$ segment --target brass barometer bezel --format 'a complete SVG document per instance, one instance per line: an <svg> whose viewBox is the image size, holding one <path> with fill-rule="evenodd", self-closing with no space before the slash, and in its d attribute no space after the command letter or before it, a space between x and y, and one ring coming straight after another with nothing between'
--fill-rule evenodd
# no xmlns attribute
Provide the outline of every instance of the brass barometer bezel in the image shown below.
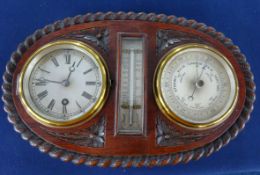
<svg viewBox="0 0 260 175"><path fill-rule="evenodd" d="M108 95L109 83L109 77L107 65L101 55L93 48L89 45L83 42L76 40L57 40L59 41L54 41L46 44L41 47L34 52L28 59L24 65L21 71L20 76L18 80L18 94L23 106L26 111L33 119L42 124L49 127L69 127L74 126L81 123L89 120L95 116L101 109L106 101ZM102 82L101 92L98 99L92 107L88 111L81 115L76 118L70 120L64 121L57 121L45 118L33 109L26 98L24 92L24 80L27 75L27 70L29 66L34 66L47 54L55 50L60 48L61 47L83 51L90 54L94 58L100 69L101 74ZM30 65L34 59L36 59L34 65ZM30 68L32 72L33 68Z"/></svg>
<svg viewBox="0 0 260 175"><path fill-rule="evenodd" d="M163 56L157 66L154 76L154 89L153 87L155 99L158 106L162 113L171 121L179 125L190 128L195 129L207 129L218 125L223 122L231 115L235 108L238 98L239 87L238 82L237 76L233 67L229 60L222 54L220 52L213 48L209 46L203 44L191 43L187 43L189 44L184 44L176 47L172 49ZM175 56L181 52L191 48L196 48L205 49L217 55L222 59L223 59L232 73L232 76L236 79L234 80L235 84L235 94L232 102L230 106L224 113L224 114L217 118L209 122L205 122L197 123L188 121L177 115L169 106L165 100L162 93L161 88L161 81L162 73L166 65L170 60L175 59L174 56Z"/></svg>

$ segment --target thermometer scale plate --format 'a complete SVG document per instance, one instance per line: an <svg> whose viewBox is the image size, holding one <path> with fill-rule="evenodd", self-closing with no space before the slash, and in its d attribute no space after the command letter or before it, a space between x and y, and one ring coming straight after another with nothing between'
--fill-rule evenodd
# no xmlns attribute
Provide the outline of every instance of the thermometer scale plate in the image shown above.
<svg viewBox="0 0 260 175"><path fill-rule="evenodd" d="M121 72L120 73L120 78L121 80L120 85L118 110L118 125L117 132L120 134L143 134L144 114L144 69L143 71L144 65L144 39L135 37L123 37L122 35L121 42L121 47L120 67Z"/></svg>

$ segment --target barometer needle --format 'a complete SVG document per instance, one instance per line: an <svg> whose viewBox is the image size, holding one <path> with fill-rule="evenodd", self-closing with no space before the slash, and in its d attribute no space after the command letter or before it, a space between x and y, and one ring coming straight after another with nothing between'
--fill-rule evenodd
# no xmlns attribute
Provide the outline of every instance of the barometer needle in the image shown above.
<svg viewBox="0 0 260 175"><path fill-rule="evenodd" d="M202 76L205 69L207 65L207 60L208 62L209 58L207 58L204 64L204 66L203 66L200 74L197 78L194 84L194 88L192 93L193 94L188 97L189 98L192 100L193 100L195 92L196 92L197 86L196 84L200 81L200 79ZM196 69L197 71L197 66Z"/></svg>
<svg viewBox="0 0 260 175"><path fill-rule="evenodd" d="M196 84L195 87L192 93L193 94L188 97L188 99L189 97L192 101L194 97L193 97L195 92L197 88Z"/></svg>
<svg viewBox="0 0 260 175"><path fill-rule="evenodd" d="M202 68L201 72L199 76L196 81L196 83L199 81L202 76L205 69L207 65L207 63L209 59L210 58L207 58L203 67Z"/></svg>

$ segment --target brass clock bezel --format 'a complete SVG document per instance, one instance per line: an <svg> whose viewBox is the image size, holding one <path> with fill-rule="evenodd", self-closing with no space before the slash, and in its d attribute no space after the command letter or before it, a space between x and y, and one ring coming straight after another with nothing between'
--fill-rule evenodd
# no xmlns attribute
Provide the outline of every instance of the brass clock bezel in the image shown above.
<svg viewBox="0 0 260 175"><path fill-rule="evenodd" d="M225 56L215 49L209 46L203 44L191 43L187 43L189 44L184 44L176 47L172 49L163 56L157 66L154 76L154 85L153 90L156 102L161 112L171 121L179 125L190 128L195 129L206 129L217 126L218 125L222 123L231 115L235 108L238 99L239 91L238 79L234 69L232 65L228 59ZM177 54L185 50L192 48L199 48L206 49L216 54L226 62L231 71L233 76L235 79L235 95L231 105L228 109L223 115L216 119L212 121L204 123L196 123L187 121L183 119L179 116L173 111L170 108L165 101L163 97L161 89L161 85L160 83L163 70L168 62L169 61Z"/></svg>
<svg viewBox="0 0 260 175"><path fill-rule="evenodd" d="M59 41L54 41L46 44L41 47L34 52L33 53L28 59L25 63L21 71L18 81L18 94L22 104L24 108L29 115L31 117L36 121L46 126L51 127L71 127L80 124L89 120L93 118L101 109L106 101L108 94L108 90L110 86L109 75L107 66L104 60L100 54L93 48L87 44L77 40L57 40ZM75 48L82 49L90 54L91 54L98 64L99 65L102 77L102 82L101 92L99 98L95 103L91 109L87 112L74 119L66 121L58 121L47 119L39 114L34 110L32 108L26 99L24 95L24 91L23 86L24 81L25 73L28 67L32 61L36 56L40 54L47 49L57 46L61 46L63 45L70 45L74 47ZM43 58L41 57L37 62L41 59Z"/></svg>

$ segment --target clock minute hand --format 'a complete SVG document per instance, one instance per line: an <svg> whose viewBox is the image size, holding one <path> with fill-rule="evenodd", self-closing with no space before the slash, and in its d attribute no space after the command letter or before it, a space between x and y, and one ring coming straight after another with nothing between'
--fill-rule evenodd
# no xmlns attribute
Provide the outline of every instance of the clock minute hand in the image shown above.
<svg viewBox="0 0 260 175"><path fill-rule="evenodd" d="M53 83L62 84L62 82L60 81L56 81L45 79L45 81Z"/></svg>
<svg viewBox="0 0 260 175"><path fill-rule="evenodd" d="M39 79L34 79L38 82L36 83L43 83L43 84L48 82L53 83L62 84L62 82L60 81L56 81L43 78Z"/></svg>

